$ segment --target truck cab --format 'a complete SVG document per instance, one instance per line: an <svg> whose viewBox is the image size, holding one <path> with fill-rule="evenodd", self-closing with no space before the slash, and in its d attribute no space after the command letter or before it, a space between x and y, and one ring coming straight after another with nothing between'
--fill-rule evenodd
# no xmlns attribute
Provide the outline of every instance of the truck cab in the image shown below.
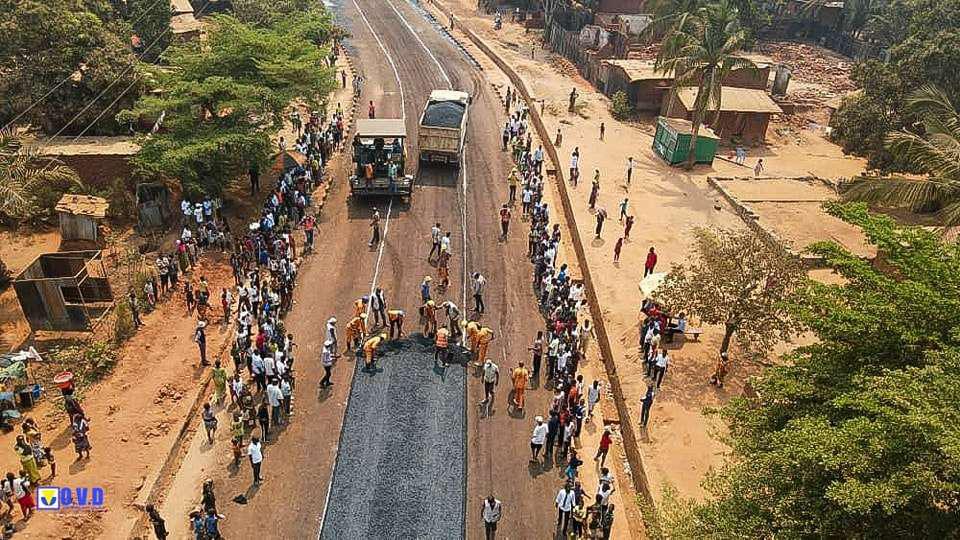
<svg viewBox="0 0 960 540"><path fill-rule="evenodd" d="M405 163L406 159L405 146L406 133L404 119L357 119L356 124L356 132L352 142L352 150L354 170L350 177L351 195L356 196L410 196L412 192L413 177L405 174Z"/></svg>

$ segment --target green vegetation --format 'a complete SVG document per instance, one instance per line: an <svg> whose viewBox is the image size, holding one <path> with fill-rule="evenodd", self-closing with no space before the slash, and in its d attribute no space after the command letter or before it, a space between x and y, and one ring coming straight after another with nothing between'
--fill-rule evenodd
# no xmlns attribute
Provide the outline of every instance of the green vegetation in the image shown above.
<svg viewBox="0 0 960 540"><path fill-rule="evenodd" d="M335 84L333 69L326 66L325 59L329 51L327 45L334 28L328 16L312 12L288 15L266 27L254 27L228 15L212 16L206 39L201 43L174 44L165 55L166 67L148 69L149 77L163 93L141 97L133 109L120 114L124 121L158 118L165 110L164 130L141 138L142 148L133 163L145 178L179 179L188 197L201 193L218 194L237 175L251 165L265 162L272 150L271 138L282 126L285 113L292 100L300 100L312 107L320 107Z"/></svg>
<svg viewBox="0 0 960 540"><path fill-rule="evenodd" d="M624 120L629 118L634 113L628 97L626 93L622 91L618 91L612 96L610 108L612 116L618 120Z"/></svg>
<svg viewBox="0 0 960 540"><path fill-rule="evenodd" d="M925 85L938 86L955 104L960 97L960 3L953 0L875 0L871 2L858 2L864 12L862 29L855 34L865 41L889 52L889 63L872 60L857 66L852 77L863 91L846 99L831 121L835 139L848 152L867 157L870 167L888 171L915 171L910 163L891 153L885 144L887 134L906 129L922 135L922 128L914 125L918 117L907 108L908 96Z"/></svg>
<svg viewBox="0 0 960 540"><path fill-rule="evenodd" d="M695 229L694 261L674 266L656 292L657 300L674 312L683 312L707 324L724 325L725 333L719 353L727 352L734 335L742 351L760 356L768 351L780 340L788 340L801 329L787 306L787 301L795 295L805 278L800 260L774 241L750 229L734 230Z"/></svg>
<svg viewBox="0 0 960 540"><path fill-rule="evenodd" d="M4 68L0 81L0 125L5 125L36 102L43 101L17 121L38 126L46 133L52 134L62 130L65 135L76 135L93 123L87 134L116 134L122 129L115 119L116 112L132 105L140 90L134 66L137 60L128 46L130 34L129 26L114 13L110 4L93 0L0 0L0 13L5 14L0 23L0 65ZM88 107L97 96L101 97ZM107 112L98 118L106 107Z"/></svg>
<svg viewBox="0 0 960 540"><path fill-rule="evenodd" d="M132 22L134 33L139 37L141 45L136 51L144 62L156 62L169 44L173 35L170 26L172 15L172 10L168 2L153 0L130 0L127 4L129 15L128 19Z"/></svg>
<svg viewBox="0 0 960 540"><path fill-rule="evenodd" d="M709 112L720 110L722 82L735 69L756 69L752 62L739 56L747 41L747 34L740 25L738 9L727 0L722 1L697 8L693 13L678 13L673 16L673 25L666 33L656 61L656 69L674 76L673 87L674 91L681 87L696 86L697 92L692 111L692 134L687 163L688 170L694 166L697 135Z"/></svg>
<svg viewBox="0 0 960 540"><path fill-rule="evenodd" d="M73 188L81 187L75 171L54 159L48 158L41 159L33 149L27 148L8 130L0 130L0 221L11 223L18 223L26 220L46 217L50 215L56 203L64 193Z"/></svg>
<svg viewBox="0 0 960 540"><path fill-rule="evenodd" d="M725 440L733 453L725 466L709 474L703 484L711 496L702 503L670 497L658 513L648 516L658 538L953 538L960 533L960 366L960 245L945 242L934 232L898 226L891 219L868 214L865 204L829 206L829 212L862 228L881 255L882 264L870 264L831 241L812 247L846 280L841 286L809 282L789 308L818 338L817 343L797 349L786 366L768 369L754 382L758 398L734 398L718 412L730 428Z"/></svg>
<svg viewBox="0 0 960 540"><path fill-rule="evenodd" d="M960 115L948 96L938 88L926 86L907 97L906 108L920 123L922 135L909 131L893 131L886 138L886 147L894 157L925 176L920 179L895 176L881 178L863 177L856 179L844 194L846 198L876 203L889 207L904 206L918 212L937 212L941 222L946 226L960 225Z"/></svg>

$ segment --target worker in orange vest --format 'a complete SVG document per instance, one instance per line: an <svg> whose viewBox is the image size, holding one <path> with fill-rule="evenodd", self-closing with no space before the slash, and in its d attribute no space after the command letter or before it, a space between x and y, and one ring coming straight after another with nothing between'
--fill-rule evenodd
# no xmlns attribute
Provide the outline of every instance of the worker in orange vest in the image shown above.
<svg viewBox="0 0 960 540"><path fill-rule="evenodd" d="M390 339L394 339L394 333L395 329L397 338L402 337L403 333L402 328L405 315L405 311L398 309L392 309L387 311L387 318L389 322Z"/></svg>
<svg viewBox="0 0 960 540"><path fill-rule="evenodd" d="M365 361L365 370L370 370L373 366L376 354L379 347L387 338L387 333L381 333L366 340L363 346L363 350Z"/></svg>
<svg viewBox="0 0 960 540"><path fill-rule="evenodd" d="M477 337L480 328L478 323L474 321L470 321L462 320L461 325L464 329L465 335L469 343L469 347L471 355L476 352L478 343L477 342Z"/></svg>
<svg viewBox="0 0 960 540"><path fill-rule="evenodd" d="M368 302L368 296L363 296L355 301L353 306L354 308L354 316L358 318L361 314L365 314Z"/></svg>
<svg viewBox="0 0 960 540"><path fill-rule="evenodd" d="M524 409L524 396L530 377L529 371L524 367L524 363L520 361L517 367L512 371L511 376L514 387L514 398L513 402L519 411Z"/></svg>
<svg viewBox="0 0 960 540"><path fill-rule="evenodd" d="M421 308L423 315L423 326L424 324L423 334L428 337L436 333L437 329L436 310L436 306L434 300L428 300Z"/></svg>
<svg viewBox="0 0 960 540"><path fill-rule="evenodd" d="M367 316L365 313L362 313L354 318L346 325L346 344L345 353L350 351L354 347L363 340L366 333L365 321Z"/></svg>
<svg viewBox="0 0 960 540"><path fill-rule="evenodd" d="M436 331L435 346L435 362L443 368L447 367L449 339L450 331L445 327L441 327Z"/></svg>
<svg viewBox="0 0 960 540"><path fill-rule="evenodd" d="M494 338L494 334L491 328L484 326L479 329L476 336L477 346L477 356L476 365L483 365L485 360L489 344Z"/></svg>

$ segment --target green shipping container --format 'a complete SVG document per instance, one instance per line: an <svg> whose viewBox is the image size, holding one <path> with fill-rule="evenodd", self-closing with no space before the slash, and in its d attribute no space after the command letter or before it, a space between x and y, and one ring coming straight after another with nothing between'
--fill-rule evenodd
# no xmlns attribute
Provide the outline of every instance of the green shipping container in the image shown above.
<svg viewBox="0 0 960 540"><path fill-rule="evenodd" d="M686 120L675 118L658 117L656 131L652 146L656 154L672 165L683 163L687 158L692 136L692 123ZM702 125L698 132L695 154L695 162L699 164L712 164L716 154L719 137L709 128Z"/></svg>

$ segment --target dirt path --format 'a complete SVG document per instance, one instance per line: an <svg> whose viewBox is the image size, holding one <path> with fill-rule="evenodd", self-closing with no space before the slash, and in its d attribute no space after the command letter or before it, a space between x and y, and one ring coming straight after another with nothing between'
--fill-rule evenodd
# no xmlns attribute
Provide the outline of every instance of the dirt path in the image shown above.
<svg viewBox="0 0 960 540"><path fill-rule="evenodd" d="M435 0L446 9L453 11L459 26L465 25L522 77L535 102L543 104L545 129L550 133L563 132L563 144L557 149L564 172L573 148L580 149L581 186L570 189L575 224L585 241L584 248L605 320L614 359L631 416L622 421L638 422L639 400L646 389L637 352L639 306L642 296L637 287L646 253L653 245L659 254L658 271L667 271L672 263L683 261L690 254L692 226L742 227L741 221L707 182L706 176L753 176L750 169L718 160L710 167L699 167L690 172L666 166L651 150L653 129L650 125L616 122L608 112L608 99L593 88L568 61L542 49L535 31L528 33L505 17L502 31L494 32L491 17L478 15L472 0ZM718 329L708 327L700 342L688 342L672 353L672 366L654 406L650 425L640 444L644 467L655 498L665 482L675 485L683 495L702 495L699 483L706 469L721 462L724 447L708 433L719 426L702 412L705 407L717 405L742 391L744 379L759 369L757 365L735 362L730 383L721 392L706 383L721 336ZM752 167L758 157L764 157L765 176L803 176L814 174L828 178L854 175L863 170L863 161L842 155L837 147L818 137L803 137L803 144L774 145L750 150L747 164ZM608 219L601 238L594 239L594 213L588 207L589 184L595 169L600 171L601 183L598 205L617 218L621 201L628 198L628 212L637 218L618 264L612 262L613 245L622 234L621 223ZM582 104L577 114L566 113L570 88L576 87ZM630 187L625 183L626 159L630 155L636 160ZM468 49L479 57L482 53L464 37ZM599 140L600 122L606 125L604 141Z"/></svg>
<svg viewBox="0 0 960 540"><path fill-rule="evenodd" d="M375 274L391 305L408 310L408 330L415 325L419 281L426 275L436 276L436 269L426 262L431 224L438 221L454 233L450 290L434 292L434 297L464 303L464 271L481 270L489 279L488 309L483 321L498 330L498 346L492 347L506 373L522 357L540 324L530 287L530 266L524 259L526 235L522 225L505 244L496 240L496 210L506 198L504 179L510 165L497 147L502 104L487 80L458 48L440 34L409 4L393 1L393 6L362 0L345 4L340 17L353 37L346 45L366 78L361 104L373 99L380 119L406 114L408 132L412 134L429 91L451 85L474 94L468 138L466 180L453 169L430 169L420 172L418 186L410 205L379 203L381 215L390 217L382 254L367 247L370 204L350 201L344 181L342 164L318 226L319 256L310 256L301 271L294 306L286 325L299 338L298 382L294 397L295 420L265 449L264 485L250 489L250 471L245 462L238 471L228 467L226 435L211 448L202 437L194 437L183 468L167 498L164 511L168 521L182 523L183 509L197 501L201 476L214 478L222 502L244 492L250 502L244 506L223 502L225 536L237 537L269 531L271 536L304 537L316 532L336 451L352 365L338 365L334 370L334 388L318 394L320 337L323 322L331 313L346 322L349 302L369 291ZM551 501L561 483L555 475L528 471L528 442L534 411L545 412L550 393L542 388L530 392L527 418L507 415L505 383L491 418L476 418L480 383L471 370L468 385L468 538L482 535L475 507L491 490L503 500L506 509L501 528L505 537L548 538L555 517ZM402 85L402 98L392 67L357 10L358 5L394 60ZM409 24L438 59L430 58L405 26ZM462 187L466 183L466 247L463 243ZM414 168L417 140L408 140L408 163Z"/></svg>
<svg viewBox="0 0 960 540"><path fill-rule="evenodd" d="M26 525L24 535L30 538L50 538L68 536L75 538L122 538L128 534L139 512L132 504L157 471L176 439L180 422L194 401L203 372L200 368L197 347L190 338L195 327L195 317L186 313L181 281L180 293L160 304L159 309L143 317L145 325L121 348L116 368L104 381L89 388L82 388L84 409L91 420L90 440L93 447L90 460L76 461L68 424L59 401L47 398L27 414L37 420L43 433L44 444L51 446L58 461L57 478L45 480L42 484L73 487L100 486L106 491L105 511L101 513L79 513L63 515L41 512ZM190 276L195 280L205 274L214 292L233 281L221 252L207 254ZM12 450L16 431L0 436L0 471L17 471L19 464ZM208 351L218 351L227 335L225 326L214 324L208 330ZM47 381L49 396L60 394Z"/></svg>

